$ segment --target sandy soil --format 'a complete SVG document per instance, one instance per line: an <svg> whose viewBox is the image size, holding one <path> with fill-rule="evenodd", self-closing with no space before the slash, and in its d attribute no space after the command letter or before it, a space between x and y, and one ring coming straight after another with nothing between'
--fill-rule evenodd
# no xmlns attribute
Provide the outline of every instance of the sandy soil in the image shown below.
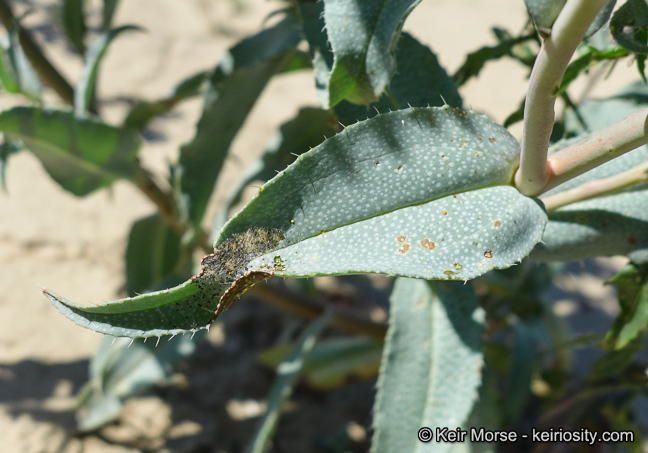
<svg viewBox="0 0 648 453"><path fill-rule="evenodd" d="M224 423L219 418L232 394L243 401L262 398L273 376L261 373L237 385L227 384L227 368L235 368L239 374L255 370L253 356L222 352L213 338L183 367L184 385L168 387L129 402L119 425L86 437L74 437L74 418L70 410L74 394L87 378L87 363L102 336L78 327L58 314L40 293L45 286L78 302L110 300L122 295L124 244L132 222L155 211L150 202L131 186L123 182L79 200L56 186L33 156L24 151L10 159L8 171L8 193L0 193L0 263L0 412L0 452L25 452L238 451L254 425L249 421ZM140 0L120 3L115 25L136 24L146 29L146 33L133 33L119 37L108 53L100 77L101 106L107 120L118 123L125 114L130 99L162 97L183 77L214 66L227 47L242 37L258 30L264 17L279 6L278 2L253 0ZM494 24L516 31L524 25L525 15L522 1L425 0L408 20L406 29L433 48L451 73L462 63L464 54L486 42L494 42L489 30ZM241 168L261 153L278 124L290 118L301 105L317 105L312 79L307 73L276 77L258 103L232 149L237 159L230 159L217 188L220 195L235 180ZM518 106L525 89L524 71L514 62L506 61L489 65L481 77L461 90L467 105L501 121ZM147 167L165 173L168 160L174 160L179 146L192 136L202 103L198 100L187 103L152 124L155 139L145 142L141 155ZM57 65L70 80L78 80L81 68L53 26L48 10L56 1L35 0L12 3L18 12L30 6L37 11L27 22ZM335 403L364 394L370 402L371 385L357 384L329 397L304 396L333 411L347 406ZM284 433L297 439L304 437L298 416L281 425ZM216 437L229 429L240 433L241 438L212 450ZM602 93L615 90L623 78L634 77L634 68L600 86ZM22 102L3 93L0 104L3 108ZM231 327L249 328L244 320L234 316ZM276 311L253 304L256 310L267 310L269 318L280 316ZM92 18L98 21L98 1L92 1ZM258 341L233 332L239 342ZM317 423L326 418L304 415ZM47 98L56 103L56 98L49 92ZM367 422L357 415L358 424ZM295 451L286 444L284 451Z"/></svg>

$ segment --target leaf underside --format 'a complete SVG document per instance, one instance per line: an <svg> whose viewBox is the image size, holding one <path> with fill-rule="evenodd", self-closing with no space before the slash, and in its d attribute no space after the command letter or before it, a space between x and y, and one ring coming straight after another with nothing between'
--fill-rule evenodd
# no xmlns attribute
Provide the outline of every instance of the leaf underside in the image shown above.
<svg viewBox="0 0 648 453"><path fill-rule="evenodd" d="M449 279L468 280L494 269L508 267L522 260L540 239L546 222L544 210L535 200L525 197L509 184L518 160L518 143L502 128L484 116L445 107L441 108L415 108L382 115L350 127L303 155L261 189L255 198L220 230L214 254L204 257L200 274L183 284L168 290L90 307L74 304L50 292L45 293L62 313L84 326L110 335L141 337L183 333L206 327L239 296L253 284L273 276L302 277L370 272L429 279Z"/></svg>

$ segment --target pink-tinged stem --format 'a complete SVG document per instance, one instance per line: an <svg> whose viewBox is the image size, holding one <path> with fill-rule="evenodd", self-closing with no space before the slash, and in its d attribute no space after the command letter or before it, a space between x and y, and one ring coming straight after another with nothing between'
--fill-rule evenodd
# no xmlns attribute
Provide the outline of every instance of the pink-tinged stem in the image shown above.
<svg viewBox="0 0 648 453"><path fill-rule="evenodd" d="M542 190L544 192L621 155L648 143L648 108L631 115L619 123L607 128L584 140L557 152L549 157L548 163L549 177L548 182Z"/></svg>
<svg viewBox="0 0 648 453"><path fill-rule="evenodd" d="M648 182L648 162L645 162L623 173L610 177L602 179L589 181L579 186L545 198L541 198L547 211L553 211L563 206L576 202L611 194L632 186Z"/></svg>
<svg viewBox="0 0 648 453"><path fill-rule="evenodd" d="M555 116L554 111L555 100L567 65L586 32L598 13L609 0L568 0L553 25L549 35L544 38L532 72L527 93L521 149L520 167L515 178L516 187L525 195L534 196L540 194L549 179L549 173L547 163L547 153Z"/></svg>

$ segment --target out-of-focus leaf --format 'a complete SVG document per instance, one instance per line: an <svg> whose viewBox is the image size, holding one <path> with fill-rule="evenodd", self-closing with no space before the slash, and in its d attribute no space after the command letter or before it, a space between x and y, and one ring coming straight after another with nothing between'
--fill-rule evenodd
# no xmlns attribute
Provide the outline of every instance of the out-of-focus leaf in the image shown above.
<svg viewBox="0 0 648 453"><path fill-rule="evenodd" d="M372 451L376 453L438 451L449 451L452 445L438 442L433 438L429 445L418 440L417 431L422 427L429 427L433 432L438 428L451 428L463 425L473 408L481 381L483 358L481 347L482 317L472 286L459 283L432 282L410 279L397 279L391 296L390 323L385 344L374 409Z"/></svg>
<svg viewBox="0 0 648 453"><path fill-rule="evenodd" d="M107 32L111 29L113 20L117 7L119 3L119 0L103 0L102 21L102 31Z"/></svg>
<svg viewBox="0 0 648 453"><path fill-rule="evenodd" d="M394 51L405 19L421 0L385 0L378 2L355 0L325 0L324 5L324 16L329 40L335 57L331 74L328 83L328 103L323 104L325 108L333 107L345 99L356 104L369 104L378 100L388 84L396 69Z"/></svg>
<svg viewBox="0 0 648 453"><path fill-rule="evenodd" d="M5 192L7 192L6 177L6 170L9 156L21 150L21 146L17 143L9 139L5 136L0 146L0 184Z"/></svg>
<svg viewBox="0 0 648 453"><path fill-rule="evenodd" d="M544 33L548 33L550 30L567 0L524 0L529 14L532 18L536 27Z"/></svg>
<svg viewBox="0 0 648 453"><path fill-rule="evenodd" d="M623 349L643 331L648 327L648 265L639 265L631 263L626 266L613 278L608 282L616 284L621 311L615 320L605 339L606 346L618 349Z"/></svg>
<svg viewBox="0 0 648 453"><path fill-rule="evenodd" d="M571 61L566 70L562 80L558 95L563 94L569 86L578 76L587 71L600 62L619 59L628 55L628 51L624 48L618 47L611 48L601 51L592 46L587 45L582 48L579 56Z"/></svg>
<svg viewBox="0 0 648 453"><path fill-rule="evenodd" d="M300 38L299 28L294 16L288 15L278 24L240 42L230 49L212 74L206 94L202 116L198 123L196 133L193 139L181 148L178 172L180 192L180 205L184 215L196 232L199 228L208 202L233 139L245 120L250 110L268 81L274 74L282 69L293 53Z"/></svg>
<svg viewBox="0 0 648 453"><path fill-rule="evenodd" d="M389 87L391 98L385 94L378 101L368 106L353 104L346 101L340 102L334 109L339 120L344 124L351 124L374 116L379 113L386 113L396 108L415 107L442 106L446 104L452 107L462 108L462 101L455 84L440 65L434 53L426 46L407 33L403 33L400 38L396 50L397 71L390 83Z"/></svg>
<svg viewBox="0 0 648 453"><path fill-rule="evenodd" d="M179 360L192 354L197 344L204 336L204 332L199 332L194 337L182 336L172 341L165 341L158 345L154 342L145 343L138 341L131 344L131 340L124 338L116 339L107 335L102 341L97 352L90 362L89 369L90 380L79 395L77 417L78 429L83 432L92 431L114 420L118 415L124 403L128 398L144 391L166 378Z"/></svg>
<svg viewBox="0 0 648 453"><path fill-rule="evenodd" d="M85 49L84 39L86 32L86 28L84 12L84 0L63 0L62 7L62 20L65 33L72 44L79 54L84 55Z"/></svg>
<svg viewBox="0 0 648 453"><path fill-rule="evenodd" d="M91 306L74 304L50 292L45 293L61 312L83 326L116 336L149 336L180 333L206 327L243 292L252 285L271 276L296 277L358 273L380 273L421 278L468 280L496 268L506 268L522 260L541 237L547 216L538 204L509 185L518 161L519 145L507 131L484 116L445 107L398 110L349 127L311 151L300 156L297 161L264 186L250 203L225 225L216 241L215 253L204 258L202 273L178 287L148 295Z"/></svg>
<svg viewBox="0 0 648 453"><path fill-rule="evenodd" d="M4 86L5 90L11 93L20 93L36 103L40 103L42 87L39 79L31 64L27 58L21 45L19 37L22 20L29 12L15 20L9 32L7 42L3 44L2 59L0 71L0 77Z"/></svg>
<svg viewBox="0 0 648 453"><path fill-rule="evenodd" d="M603 27L609 21L613 11L616 4L616 0L610 0L601 10L592 23L585 34L586 39L587 38L593 35Z"/></svg>
<svg viewBox="0 0 648 453"><path fill-rule="evenodd" d="M485 46L472 53L468 54L465 61L452 77L457 85L461 86L467 82L471 77L477 77L485 65L488 61L497 60L505 56L509 56L515 58L512 52L516 46L536 38L532 35L523 35L518 37L512 37L505 40L501 40L496 46Z"/></svg>
<svg viewBox="0 0 648 453"><path fill-rule="evenodd" d="M134 222L130 232L126 252L126 285L127 291L130 296L148 291L152 289L169 276L176 270L181 253L180 243L181 239L179 235L169 227L167 223L157 215L153 215Z"/></svg>
<svg viewBox="0 0 648 453"><path fill-rule="evenodd" d="M336 338L321 341L316 344L302 370L303 380L311 387L320 390L330 390L345 384L351 378L366 379L374 377L378 372L382 350L382 343L367 338ZM261 353L258 358L260 363L273 369L278 367L281 362L285 360L294 346L293 344L286 344L272 348Z"/></svg>
<svg viewBox="0 0 648 453"><path fill-rule="evenodd" d="M623 372L632 362L636 354L644 348L642 338L636 337L627 343L621 348L606 351L592 366L591 373L586 377L590 381L597 381L612 377L619 377Z"/></svg>
<svg viewBox="0 0 648 453"><path fill-rule="evenodd" d="M297 156L320 144L325 138L335 135L340 129L335 116L331 112L320 109L307 107L300 110L296 117L280 126L277 136L272 140L263 156L244 170L238 182L217 213L214 223L214 228L220 228L226 223L228 214L232 207L239 202L244 190L248 184L254 181L261 181L265 183L295 160Z"/></svg>
<svg viewBox="0 0 648 453"><path fill-rule="evenodd" d="M632 52L643 54L648 53L648 46L646 42L645 36L642 32L648 25L648 4L643 0L629 0L617 10L611 18L609 28L611 33L617 43ZM630 32L626 32L626 27L630 28Z"/></svg>
<svg viewBox="0 0 648 453"><path fill-rule="evenodd" d="M574 203L549 213L549 221L542 241L532 253L531 258L540 261L575 261L597 256L626 255L639 264L648 261L648 211L645 206L648 201L648 188L639 186L620 193ZM634 113L644 105L645 100L641 92L628 91L624 94L605 100L584 102L579 110L588 125L594 130L599 130L609 126ZM648 146L643 146L589 171L547 192L544 196L549 196L572 188L591 180L606 178L623 172L648 160ZM575 138L560 141L549 150L552 153L583 139L583 135ZM566 129L574 130L576 121L566 116Z"/></svg>
<svg viewBox="0 0 648 453"><path fill-rule="evenodd" d="M162 99L153 102L145 101L139 101L132 107L128 115L124 121L124 126L139 131L144 130L153 118L169 111L181 101L200 95L205 91L211 72L207 71L202 71L187 78L180 82L172 91L169 95Z"/></svg>
<svg viewBox="0 0 648 453"><path fill-rule="evenodd" d="M310 325L304 331L287 359L281 363L277 369L277 378L273 384L268 399L268 409L261 422L254 438L247 451L251 453L263 453L268 443L272 438L279 420L282 406L290 397L304 366L308 361L317 338L324 329L330 319L330 315L326 314Z"/></svg>
<svg viewBox="0 0 648 453"><path fill-rule="evenodd" d="M113 29L98 37L94 43L88 50L80 80L75 88L74 101L75 115L82 116L88 112L94 95L99 66L107 50L109 45L117 36L126 31L142 30L140 27L128 25Z"/></svg>
<svg viewBox="0 0 648 453"><path fill-rule="evenodd" d="M536 345L536 339L531 329L522 321L518 320L514 325L515 340L508 375L508 379L505 396L503 403L502 414L504 419L503 426L508 426L512 421L517 419L521 412L524 408L530 395L530 388L531 380L535 364L535 358L537 350Z"/></svg>
<svg viewBox="0 0 648 453"><path fill-rule="evenodd" d="M43 109L32 107L16 107L0 113L0 131L6 134L12 139L21 139L26 148L36 155L50 175L65 189L78 196L85 195L101 187L107 186L119 178L129 178L134 176L138 171L137 154L140 143L138 136L130 131L116 128L95 120L75 117L71 112Z"/></svg>

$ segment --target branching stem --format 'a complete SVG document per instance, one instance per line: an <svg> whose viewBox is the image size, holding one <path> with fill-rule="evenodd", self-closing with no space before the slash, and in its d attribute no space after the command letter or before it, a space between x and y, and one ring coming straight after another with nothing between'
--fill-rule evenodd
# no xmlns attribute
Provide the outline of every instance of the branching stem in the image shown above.
<svg viewBox="0 0 648 453"><path fill-rule="evenodd" d="M609 0L568 0L553 25L550 35L544 38L530 78L525 107L520 167L515 178L516 186L525 195L534 196L540 193L549 179L547 160L547 153L555 116L554 107L557 94L568 63L589 27L598 13Z"/></svg>
<svg viewBox="0 0 648 453"><path fill-rule="evenodd" d="M541 198L547 211L553 211L568 204L614 193L630 187L648 182L648 161L619 174L611 177L590 181L576 187L545 198Z"/></svg>
<svg viewBox="0 0 648 453"><path fill-rule="evenodd" d="M549 175L548 182L542 190L544 192L619 156L648 143L648 108L631 115L622 121L599 132L588 138L557 152L549 157L547 168Z"/></svg>

